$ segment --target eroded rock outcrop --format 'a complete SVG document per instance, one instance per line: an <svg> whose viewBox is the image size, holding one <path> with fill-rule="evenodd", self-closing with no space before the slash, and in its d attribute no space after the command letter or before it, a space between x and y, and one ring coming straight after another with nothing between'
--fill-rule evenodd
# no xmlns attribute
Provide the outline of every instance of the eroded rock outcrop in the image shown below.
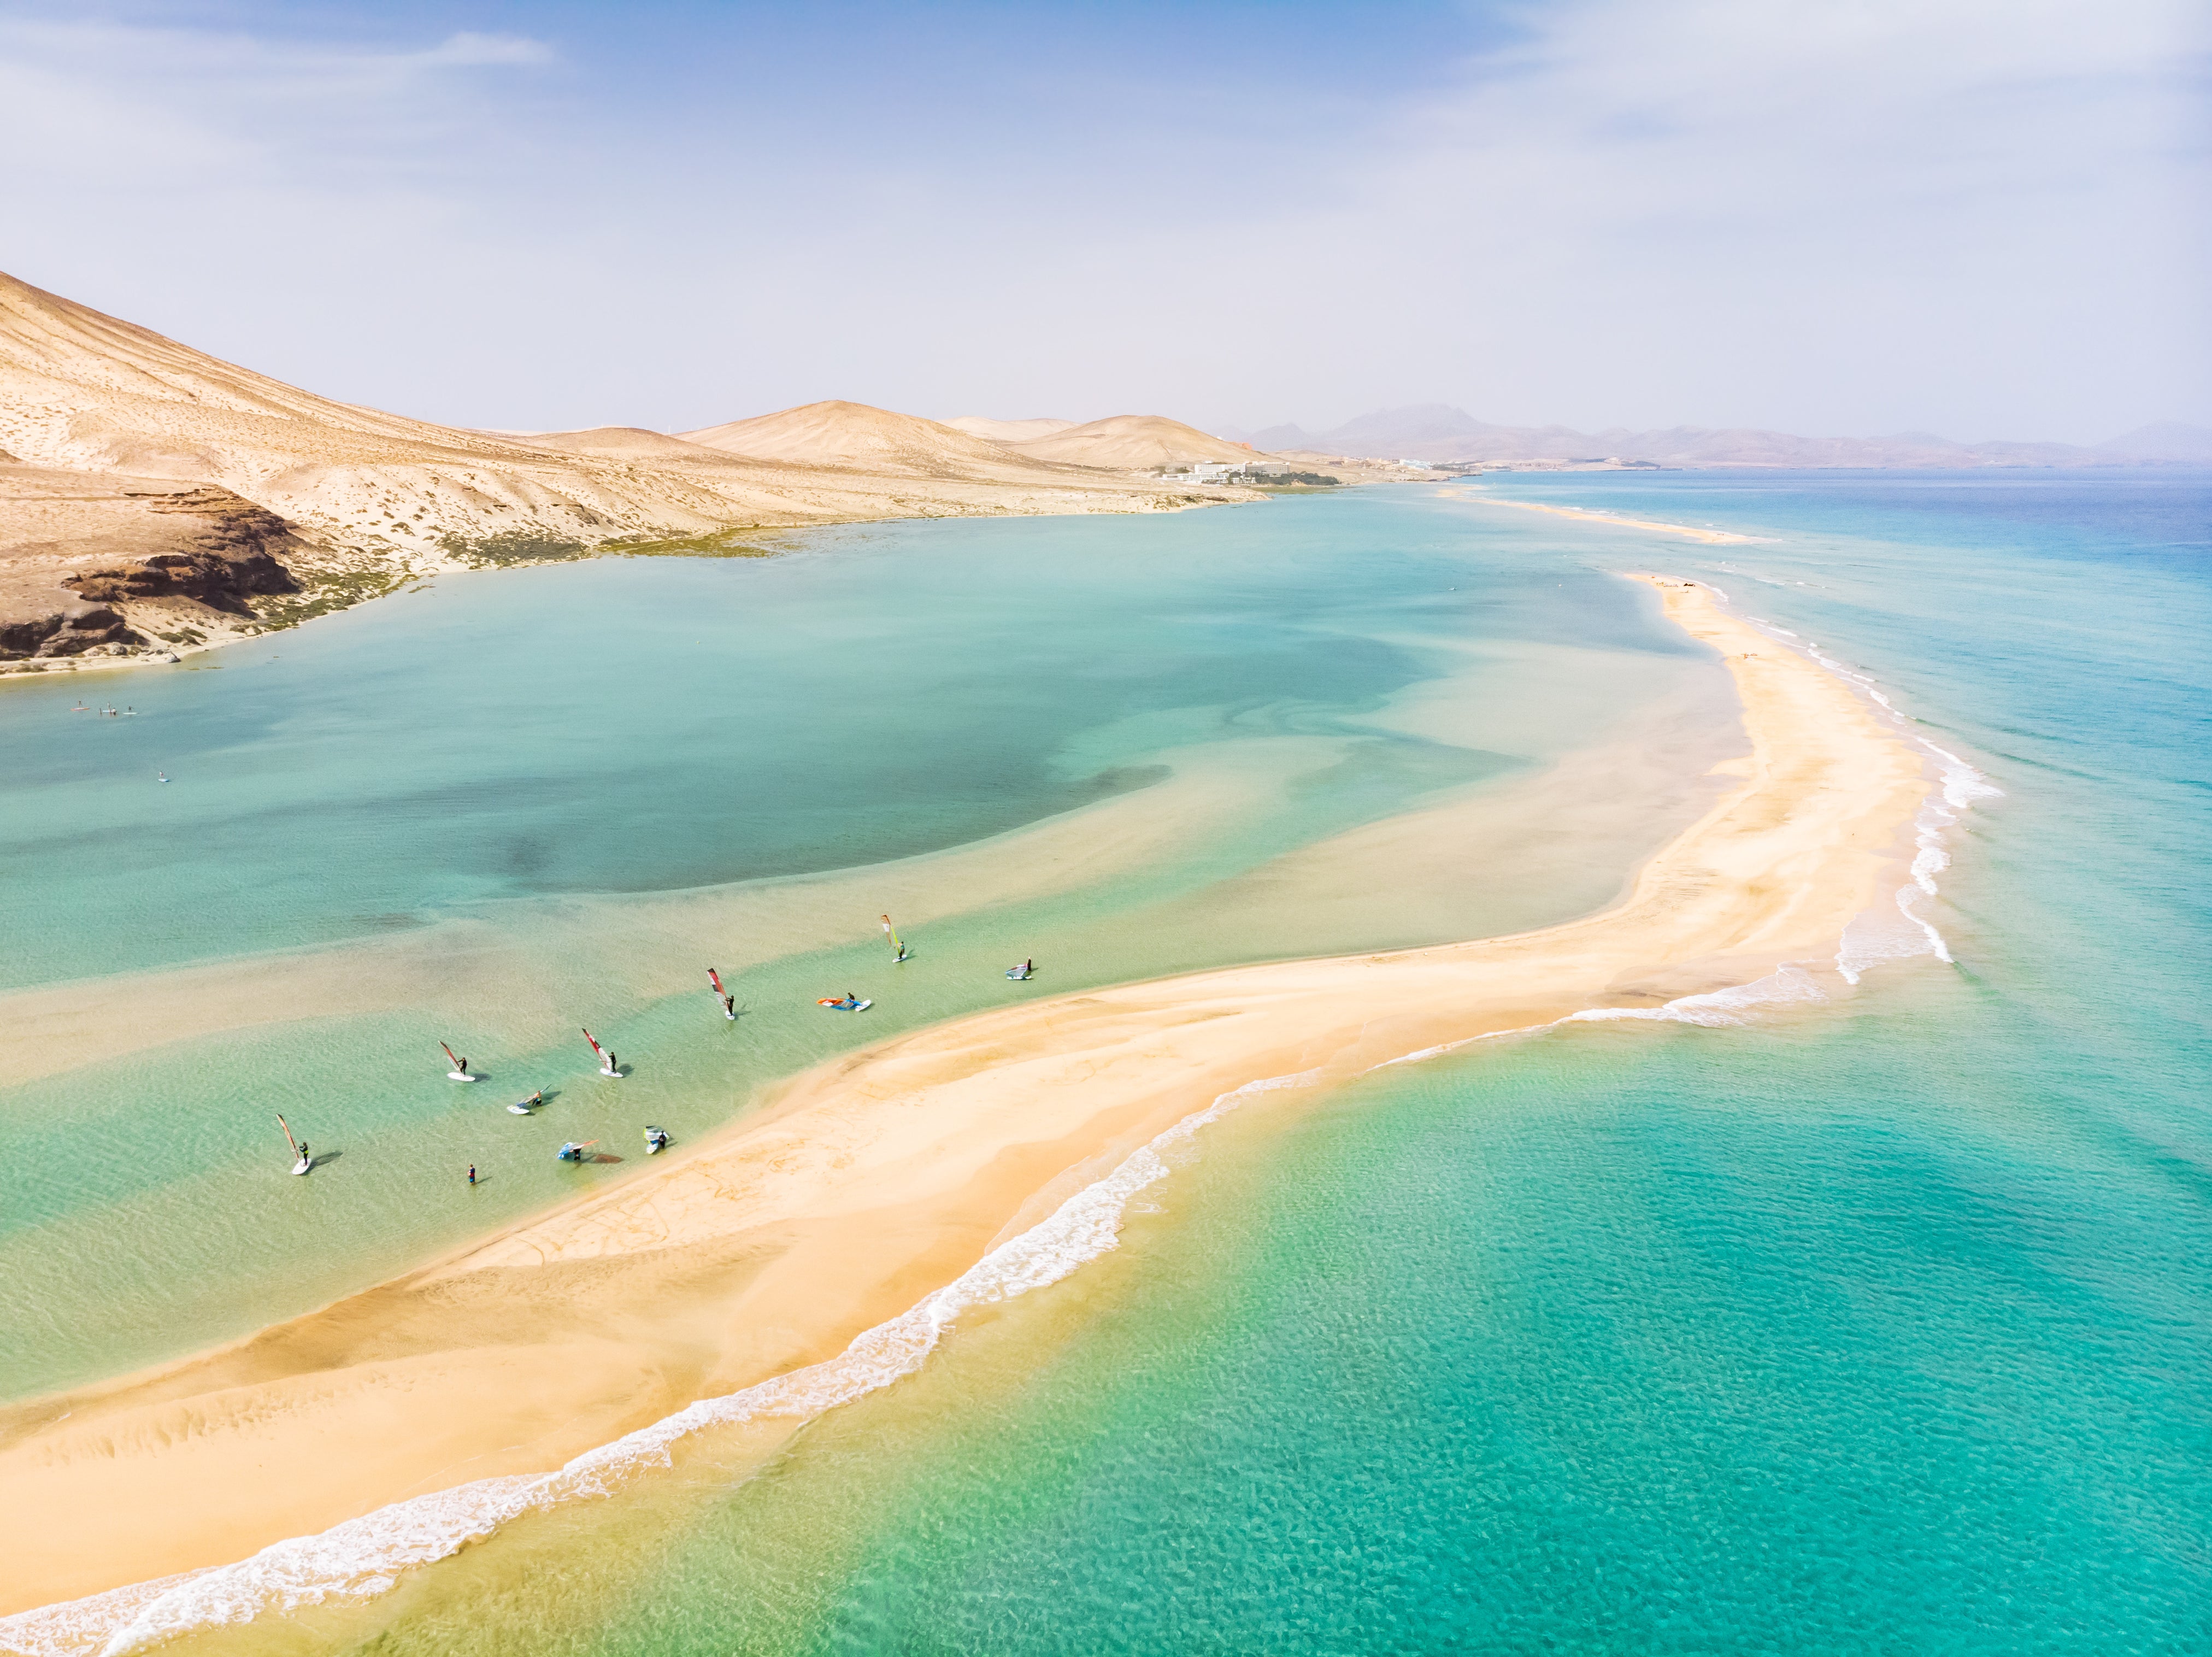
<svg viewBox="0 0 2212 1657"><path fill-rule="evenodd" d="M254 599L300 591L284 558L301 545L283 519L223 488L0 463L0 661L124 655L234 636L255 622Z"/></svg>

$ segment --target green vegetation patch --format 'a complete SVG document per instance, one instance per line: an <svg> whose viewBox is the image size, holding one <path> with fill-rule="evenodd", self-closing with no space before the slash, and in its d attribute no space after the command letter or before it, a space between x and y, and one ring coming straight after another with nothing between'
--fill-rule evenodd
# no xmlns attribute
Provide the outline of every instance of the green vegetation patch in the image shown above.
<svg viewBox="0 0 2212 1657"><path fill-rule="evenodd" d="M746 530L725 530L678 537L629 536L586 542L550 535L541 531L520 529L476 539L450 534L441 538L440 546L451 556L473 568L495 568L613 556L656 556L756 557L774 556L775 549L738 539Z"/></svg>
<svg viewBox="0 0 2212 1657"><path fill-rule="evenodd" d="M775 556L780 549L738 539L738 536L757 532L733 529L675 538L641 538L612 540L601 544L599 552L611 556L738 557L764 557Z"/></svg>
<svg viewBox="0 0 2212 1657"><path fill-rule="evenodd" d="M451 557L473 568L492 568L584 558L603 549L601 545L547 534L541 530L519 529L494 535L473 538L448 533L439 538L439 546Z"/></svg>
<svg viewBox="0 0 2212 1657"><path fill-rule="evenodd" d="M296 568L291 572L302 588L297 594L260 598L255 614L260 631L277 631L385 595L405 580L404 573L374 569L324 572Z"/></svg>

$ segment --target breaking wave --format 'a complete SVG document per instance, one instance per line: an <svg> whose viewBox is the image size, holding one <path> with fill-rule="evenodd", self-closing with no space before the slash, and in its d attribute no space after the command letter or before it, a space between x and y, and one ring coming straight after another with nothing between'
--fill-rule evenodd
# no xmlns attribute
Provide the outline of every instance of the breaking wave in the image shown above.
<svg viewBox="0 0 2212 1657"><path fill-rule="evenodd" d="M1855 918L1846 928L1835 959L1835 970L1847 983L1856 985L1867 970L1882 962L1928 955L1948 964L1954 960L1947 941L1924 911L1939 890L1936 879L1951 862L1947 842L1978 801L2002 797L2002 790L1966 759L1924 737L1871 676L1825 653L1816 643L1770 620L1746 614L1744 620L1799 649L1827 670L1865 695L1899 734L1928 753L1938 773L1939 787L1914 819L1915 851L1907 881L1893 893L1893 902Z"/></svg>

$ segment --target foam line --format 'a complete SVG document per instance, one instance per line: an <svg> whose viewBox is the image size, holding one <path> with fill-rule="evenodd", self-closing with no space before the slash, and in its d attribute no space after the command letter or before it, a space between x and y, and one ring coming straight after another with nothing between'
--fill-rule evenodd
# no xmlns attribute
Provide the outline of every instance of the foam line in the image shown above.
<svg viewBox="0 0 2212 1657"><path fill-rule="evenodd" d="M1254 1094L1316 1083L1318 1070L1255 1081L1225 1093L1157 1135L1103 1178L1074 1194L1043 1221L995 1248L967 1271L897 1317L863 1332L839 1355L721 1397L697 1402L651 1425L577 1457L555 1473L483 1480L397 1503L319 1533L276 1543L247 1559L0 1618L0 1650L29 1657L123 1657L196 1630L247 1623L260 1616L342 1599L367 1599L389 1590L402 1571L446 1557L528 1513L611 1495L641 1470L669 1464L675 1444L706 1429L773 1417L810 1418L915 1374L961 1313L1051 1284L1115 1247L1130 1200L1171 1171L1167 1155Z"/></svg>
<svg viewBox="0 0 2212 1657"><path fill-rule="evenodd" d="M1948 964L1954 960L1946 939L1922 908L1940 892L1935 877L1949 865L1948 839L1977 801L2002 797L2003 791L1965 758L1929 740L1882 690L1877 679L1824 652L1816 643L1765 618L1745 614L1743 619L1766 633L1785 640L1874 702L1895 731L1932 756L1941 786L1914 819L1916 847L1907 881L1893 894L1894 915L1878 909L1852 921L1840 941L1834 966L1848 984L1858 984L1866 971L1883 961L1929 955ZM1727 596L1716 587L1711 589L1725 602Z"/></svg>
<svg viewBox="0 0 2212 1657"><path fill-rule="evenodd" d="M1738 986L1681 997L1654 1008L1601 1008L1579 1010L1538 1024L1501 1030L1434 1045L1377 1063L1363 1074L1421 1062L1486 1041L1549 1030L1568 1023L1634 1020L1684 1022L1710 1027L1749 1024L1748 1014L1758 1008L1826 999L1810 974L1795 965L1784 963L1762 978Z"/></svg>

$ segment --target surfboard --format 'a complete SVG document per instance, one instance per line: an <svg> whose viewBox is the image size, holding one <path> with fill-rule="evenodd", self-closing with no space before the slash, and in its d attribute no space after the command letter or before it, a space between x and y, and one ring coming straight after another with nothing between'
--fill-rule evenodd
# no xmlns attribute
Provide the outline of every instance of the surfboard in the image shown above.
<svg viewBox="0 0 2212 1657"><path fill-rule="evenodd" d="M297 1161L291 1172L295 1175L304 1175L311 1171L312 1165L310 1160L303 1156Z"/></svg>
<svg viewBox="0 0 2212 1657"><path fill-rule="evenodd" d="M526 1117L532 1114L532 1107L526 1101L508 1104L506 1107L507 1112Z"/></svg>
<svg viewBox="0 0 2212 1657"><path fill-rule="evenodd" d="M849 1007L846 1005L840 1000L825 998L818 1001L817 1005L831 1010L853 1011L865 1010L872 1006L872 999L861 999Z"/></svg>
<svg viewBox="0 0 2212 1657"><path fill-rule="evenodd" d="M477 1075L456 1070L448 1072L449 1079L465 1082L474 1082L482 1079Z"/></svg>

